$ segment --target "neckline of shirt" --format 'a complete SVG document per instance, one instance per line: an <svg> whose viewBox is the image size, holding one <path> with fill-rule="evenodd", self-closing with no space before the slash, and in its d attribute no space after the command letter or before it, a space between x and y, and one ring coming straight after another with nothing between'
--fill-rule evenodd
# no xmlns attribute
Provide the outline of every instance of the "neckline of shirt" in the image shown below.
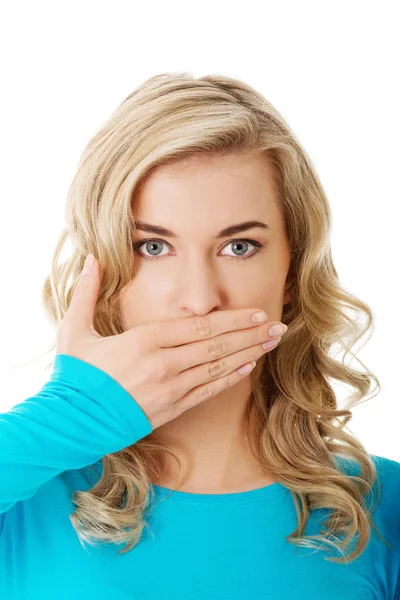
<svg viewBox="0 0 400 600"><path fill-rule="evenodd" d="M274 482L263 487L245 491L226 493L196 493L174 490L153 484L151 484L157 497L163 497L169 495L168 500L170 500L187 503L213 504L212 503L224 504L265 499L290 492L289 488L278 482Z"/></svg>

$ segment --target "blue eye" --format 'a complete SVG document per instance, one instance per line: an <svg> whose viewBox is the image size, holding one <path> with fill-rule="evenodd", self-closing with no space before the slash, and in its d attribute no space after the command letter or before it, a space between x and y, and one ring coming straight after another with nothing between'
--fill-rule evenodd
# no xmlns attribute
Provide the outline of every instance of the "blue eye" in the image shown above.
<svg viewBox="0 0 400 600"><path fill-rule="evenodd" d="M257 241L252 239L236 239L229 242L224 248L230 244L242 247L244 246L244 250L246 251L246 246L249 244L257 248L250 254L239 256L230 256L234 260L239 260L241 261L254 256L259 252L263 245ZM170 245L165 241L158 239L146 239L137 242L133 244L133 249L136 254L143 258L147 260L154 261L164 257L166 255L152 255L148 256L144 255L139 251L140 247L146 244L152 244L153 248L157 244L165 244Z"/></svg>

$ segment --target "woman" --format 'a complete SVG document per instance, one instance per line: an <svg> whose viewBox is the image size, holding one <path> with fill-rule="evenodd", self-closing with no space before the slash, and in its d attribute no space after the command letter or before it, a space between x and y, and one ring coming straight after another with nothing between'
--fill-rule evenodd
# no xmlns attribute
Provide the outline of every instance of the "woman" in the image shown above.
<svg viewBox="0 0 400 600"><path fill-rule="evenodd" d="M75 337L69 333L70 347L58 345L51 379L40 392L1 417L3 486L0 508L2 513L0 589L4 597L159 598L342 598L399 598L396 590L400 561L400 462L369 454L360 441L344 429L352 415L349 409L339 410L330 378L354 386L358 403L369 391L373 373L359 371L330 356L334 344L348 351L373 325L370 307L342 288L333 263L329 241L331 218L327 197L308 157L280 114L261 94L240 80L214 74L197 79L186 73L157 75L142 84L120 106L85 148L67 199L66 226L55 251L52 270L43 287L43 301L54 326L59 326L73 304L76 318L86 313L84 291L75 298L83 262L90 251L99 260L92 276L98 287L93 302L93 327L97 336L117 336L136 328L173 319L221 318L226 311L258 306L267 313L269 324L286 323L288 333L276 332L278 343L258 358L257 368L211 396L155 422L157 396L145 406L136 387L130 396L116 374L123 353L103 352L104 364L70 351ZM71 257L58 266L59 253L70 235L74 246ZM365 326L345 315L344 305L368 318ZM141 371L133 360L134 375ZM154 372L154 387L161 376Z"/></svg>

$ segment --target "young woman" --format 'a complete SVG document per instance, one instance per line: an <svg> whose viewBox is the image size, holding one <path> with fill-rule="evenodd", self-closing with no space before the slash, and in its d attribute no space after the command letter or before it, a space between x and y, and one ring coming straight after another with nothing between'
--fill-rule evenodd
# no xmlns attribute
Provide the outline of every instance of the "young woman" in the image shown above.
<svg viewBox="0 0 400 600"><path fill-rule="evenodd" d="M56 354L50 379L38 393L0 416L0 598L184 599L386 599L399 598L398 577L400 562L400 462L371 454L345 427L352 415L350 408L339 409L331 379L354 386L358 403L368 394L374 373L355 370L332 356L332 349L348 349L373 326L371 308L342 288L333 262L329 240L331 221L329 203L310 160L279 112L258 92L240 80L218 75L195 78L185 73L157 75L145 82L123 102L85 148L67 199L66 221L43 292L44 304L57 331ZM60 250L70 236L73 243L72 256L59 265ZM345 315L346 306L367 319L366 325ZM91 272L81 274L87 254L95 255ZM265 311L265 321L252 322L252 313Z"/></svg>

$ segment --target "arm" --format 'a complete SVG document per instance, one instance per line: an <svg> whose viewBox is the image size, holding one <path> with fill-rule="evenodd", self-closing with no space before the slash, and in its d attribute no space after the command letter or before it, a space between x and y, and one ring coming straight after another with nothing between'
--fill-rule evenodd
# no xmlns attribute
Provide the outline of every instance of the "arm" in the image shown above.
<svg viewBox="0 0 400 600"><path fill-rule="evenodd" d="M151 433L152 427L146 415L128 392L114 379L105 372L90 364L65 354L57 354L50 379L37 394L14 406L10 411L0 414L0 512L4 513L17 502L32 497L41 485L66 470L82 468L97 461L104 455L118 451ZM3 520L0 515L0 527Z"/></svg>

